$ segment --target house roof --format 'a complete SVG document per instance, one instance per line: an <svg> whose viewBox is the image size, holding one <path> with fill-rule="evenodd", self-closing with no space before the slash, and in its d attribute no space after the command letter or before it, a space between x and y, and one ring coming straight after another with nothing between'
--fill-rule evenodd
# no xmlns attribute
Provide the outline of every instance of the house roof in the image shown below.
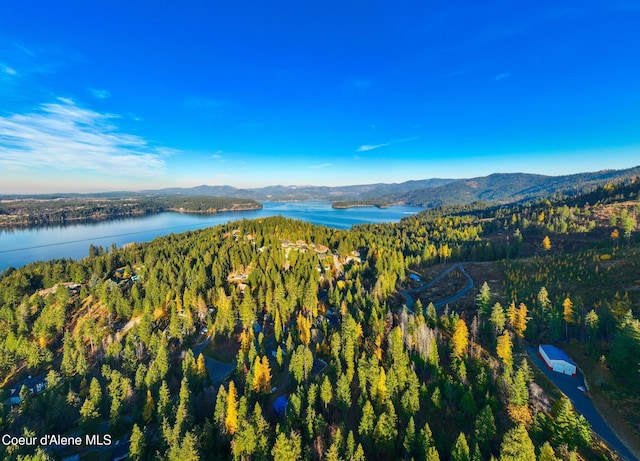
<svg viewBox="0 0 640 461"><path fill-rule="evenodd" d="M575 366L575 364L568 356L565 352L558 348L552 345L540 345L540 349L543 349L545 353L550 360L562 360L567 362Z"/></svg>
<svg viewBox="0 0 640 461"><path fill-rule="evenodd" d="M34 377L29 376L29 377L15 384L12 388L12 393L14 392L18 393L21 389L23 385L30 389L34 388L37 385L46 382L46 375L41 375Z"/></svg>
<svg viewBox="0 0 640 461"><path fill-rule="evenodd" d="M279 396L273 403L273 408L275 412L278 416L282 414L286 409L288 402L287 398L284 396Z"/></svg>

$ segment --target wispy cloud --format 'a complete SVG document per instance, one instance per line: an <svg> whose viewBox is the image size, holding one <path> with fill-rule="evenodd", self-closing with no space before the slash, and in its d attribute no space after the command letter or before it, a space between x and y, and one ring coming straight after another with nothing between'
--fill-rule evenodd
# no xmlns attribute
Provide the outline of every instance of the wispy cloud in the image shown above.
<svg viewBox="0 0 640 461"><path fill-rule="evenodd" d="M13 77L18 75L18 73L14 68L10 67L9 66L2 63L0 63L0 71L5 74Z"/></svg>
<svg viewBox="0 0 640 461"><path fill-rule="evenodd" d="M106 99L110 97L111 95L110 91L106 89L101 89L89 88L89 90L93 96L97 98L98 99Z"/></svg>
<svg viewBox="0 0 640 461"><path fill-rule="evenodd" d="M414 141L418 139L418 137L411 137L409 138L405 138L389 141L390 142L374 145L363 145L357 148L355 152L365 152L392 145Z"/></svg>
<svg viewBox="0 0 640 461"><path fill-rule="evenodd" d="M52 103L43 104L34 112L0 117L0 169L26 170L31 169L79 170L129 176L153 176L163 173L165 166L165 157L176 152L152 144L140 136L123 133L112 121L118 117L112 114L101 113L78 106L73 100L61 98Z"/></svg>
<svg viewBox="0 0 640 461"><path fill-rule="evenodd" d="M219 151L214 152L211 157L216 160L220 162L225 162L226 160L223 154L224 152L221 150L217 150Z"/></svg>
<svg viewBox="0 0 640 461"><path fill-rule="evenodd" d="M499 74L494 77L494 80L499 81L510 77L511 76L511 72L505 72Z"/></svg>
<svg viewBox="0 0 640 461"><path fill-rule="evenodd" d="M319 169L326 168L332 166L332 164L330 163L323 163L321 164L309 166L310 169Z"/></svg>
<svg viewBox="0 0 640 461"><path fill-rule="evenodd" d="M372 145L363 145L356 149L357 152L363 152L372 150L376 149L390 145L390 143L382 143L384 144Z"/></svg>

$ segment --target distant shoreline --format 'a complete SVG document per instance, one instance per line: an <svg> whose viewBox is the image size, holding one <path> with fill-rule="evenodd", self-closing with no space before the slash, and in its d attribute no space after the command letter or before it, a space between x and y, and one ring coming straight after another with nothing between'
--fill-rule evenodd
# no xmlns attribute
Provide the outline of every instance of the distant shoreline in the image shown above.
<svg viewBox="0 0 640 461"><path fill-rule="evenodd" d="M178 207L159 207L152 209L140 209L128 208L114 211L110 213L104 212L97 212L87 216L68 216L65 209L57 210L59 214L48 216L47 215L34 217L27 212L8 214L0 213L0 229L6 230L32 228L36 228L77 223L94 223L115 220L121 218L148 216L165 212L189 214L210 215L227 212L237 212L254 211L262 209L263 205L259 201L251 204L235 204L231 207L216 208L212 208L205 210L195 210Z"/></svg>
<svg viewBox="0 0 640 461"><path fill-rule="evenodd" d="M349 202L336 202L332 204L332 208L337 209L345 209L363 207L361 208L370 207L374 207L384 209L400 204L373 203Z"/></svg>

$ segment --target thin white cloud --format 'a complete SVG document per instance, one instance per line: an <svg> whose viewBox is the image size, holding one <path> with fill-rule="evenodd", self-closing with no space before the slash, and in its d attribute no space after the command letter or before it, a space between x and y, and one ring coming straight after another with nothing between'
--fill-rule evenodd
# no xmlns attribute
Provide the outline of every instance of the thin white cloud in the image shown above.
<svg viewBox="0 0 640 461"><path fill-rule="evenodd" d="M330 163L323 163L321 164L309 166L310 169L319 169L326 168L332 166L332 164Z"/></svg>
<svg viewBox="0 0 640 461"><path fill-rule="evenodd" d="M363 145L356 149L357 152L363 152L372 150L390 145L390 143L382 143L384 144L372 145Z"/></svg>
<svg viewBox="0 0 640 461"><path fill-rule="evenodd" d="M4 64L0 63L0 71L5 74L11 76L16 76L19 74L18 73L15 69Z"/></svg>
<svg viewBox="0 0 640 461"><path fill-rule="evenodd" d="M165 157L176 152L169 149L155 146L139 136L124 133L111 122L117 115L101 113L80 107L72 100L59 98L56 102L41 105L35 112L0 117L0 169L27 170L69 170L106 173L111 175L138 176L151 176L162 174L165 168Z"/></svg>
<svg viewBox="0 0 640 461"><path fill-rule="evenodd" d="M364 152L392 145L397 144L414 141L418 139L418 137L412 137L408 138L404 138L390 141L389 142L375 145L363 145L357 148L355 152Z"/></svg>
<svg viewBox="0 0 640 461"><path fill-rule="evenodd" d="M98 99L106 99L110 97L111 95L110 91L106 89L101 89L89 88L89 90L93 96L97 98Z"/></svg>
<svg viewBox="0 0 640 461"><path fill-rule="evenodd" d="M219 151L214 152L211 157L221 163L227 162L226 161L226 159L223 154L224 152L221 150L217 150Z"/></svg>
<svg viewBox="0 0 640 461"><path fill-rule="evenodd" d="M511 72L505 72L499 74L494 77L495 80L498 81L502 80L511 76Z"/></svg>

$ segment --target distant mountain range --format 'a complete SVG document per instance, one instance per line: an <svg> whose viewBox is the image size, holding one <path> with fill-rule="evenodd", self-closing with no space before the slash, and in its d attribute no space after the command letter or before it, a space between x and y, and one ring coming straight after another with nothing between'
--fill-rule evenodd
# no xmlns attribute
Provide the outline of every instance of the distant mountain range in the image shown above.
<svg viewBox="0 0 640 461"><path fill-rule="evenodd" d="M414 191L423 190L441 186L457 181L453 179L435 179L415 180L409 181L398 184L389 184L381 183L375 184L340 186L335 187L306 185L284 186L280 185L246 189L240 189L229 186L211 186L203 185L190 188L171 188L156 190L141 191L141 193L148 194L171 195L175 194L190 195L219 196L246 198L257 200L288 201L321 200L328 200L332 201L341 200L376 199L382 197L397 196Z"/></svg>
<svg viewBox="0 0 640 461"><path fill-rule="evenodd" d="M203 185L189 188L170 188L132 192L115 192L95 194L51 194L36 196L41 199L83 197L167 196L177 195L192 196L210 196L244 198L265 201L288 201L325 200L347 204L351 203L404 204L425 207L432 207L450 204L464 204L479 201L506 203L551 196L560 192L567 195L573 195L589 191L608 182L615 182L640 176L640 166L622 170L607 170L569 175L554 176L520 173L497 173L486 176L467 179L447 179L439 178L419 180L388 184L384 183L332 187L307 185L287 186L281 185L241 189L226 185L220 186ZM4 199L19 198L27 198L27 196L6 196L0 196Z"/></svg>
<svg viewBox="0 0 640 461"><path fill-rule="evenodd" d="M588 191L607 182L616 182L633 177L640 176L640 166L622 170L607 170L569 175L554 176L520 173L496 173L488 176L465 179L432 179L409 181L397 184L376 184L333 187L325 186L273 186L249 189L239 189L229 186L200 186L189 188L173 188L143 192L149 194L170 194L229 196L259 200L288 201L298 201L314 199L347 202L370 201L392 204L404 204L425 207L432 207L450 204L464 204L479 201L508 203L554 195L561 192L567 195L573 195Z"/></svg>
<svg viewBox="0 0 640 461"><path fill-rule="evenodd" d="M512 173L504 174L498 173L483 177L457 180L437 187L420 189L397 195L389 196L389 200L422 207L432 207L450 204L464 204L480 200L490 202L509 203L549 196L559 193L570 195L587 192L606 183L620 181L634 177L640 176L640 166L622 170L606 170L602 171L559 176L549 176L519 173Z"/></svg>

